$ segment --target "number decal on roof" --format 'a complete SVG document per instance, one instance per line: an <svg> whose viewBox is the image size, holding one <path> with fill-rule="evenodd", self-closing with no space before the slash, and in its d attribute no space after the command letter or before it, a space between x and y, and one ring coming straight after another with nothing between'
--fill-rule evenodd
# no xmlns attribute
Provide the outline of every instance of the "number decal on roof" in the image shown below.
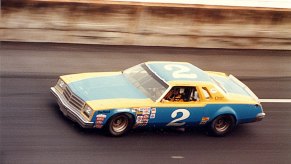
<svg viewBox="0 0 291 164"><path fill-rule="evenodd" d="M172 74L173 78L185 78L192 79L197 78L197 75L194 73L188 73L190 72L190 68L187 67L187 66L175 64L167 64L169 65L165 65L164 68L169 71L173 71Z"/></svg>
<svg viewBox="0 0 291 164"><path fill-rule="evenodd" d="M182 113L182 116L171 121L171 122L166 125L169 126L181 126L185 124L185 122L177 122L180 121L187 119L190 115L190 112L188 110L184 109L178 109L174 111L173 112L171 115L172 118L178 117L177 116L178 113Z"/></svg>

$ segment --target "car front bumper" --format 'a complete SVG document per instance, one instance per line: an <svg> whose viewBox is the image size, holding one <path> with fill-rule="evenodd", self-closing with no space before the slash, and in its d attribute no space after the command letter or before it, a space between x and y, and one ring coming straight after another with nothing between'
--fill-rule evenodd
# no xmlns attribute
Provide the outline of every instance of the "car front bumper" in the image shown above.
<svg viewBox="0 0 291 164"><path fill-rule="evenodd" d="M76 122L81 126L84 128L93 128L94 124L94 122L87 121L85 117L82 115L78 109L70 104L66 99L63 94L58 91L55 87L51 87L50 89L53 94L56 97L59 107L60 105L60 109L65 116Z"/></svg>

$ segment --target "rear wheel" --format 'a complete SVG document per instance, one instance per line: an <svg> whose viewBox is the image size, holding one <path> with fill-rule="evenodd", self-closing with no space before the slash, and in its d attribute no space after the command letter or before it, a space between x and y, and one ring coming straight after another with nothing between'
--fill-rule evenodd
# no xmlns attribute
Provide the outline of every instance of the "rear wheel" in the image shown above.
<svg viewBox="0 0 291 164"><path fill-rule="evenodd" d="M209 127L209 131L211 135L218 136L224 136L230 133L235 127L235 118L231 115L221 115L217 117L211 122L211 123Z"/></svg>
<svg viewBox="0 0 291 164"><path fill-rule="evenodd" d="M114 116L109 120L109 121L107 125L107 131L108 131L110 135L115 136L120 136L126 133L132 126L132 119L129 115L125 114L118 114Z"/></svg>

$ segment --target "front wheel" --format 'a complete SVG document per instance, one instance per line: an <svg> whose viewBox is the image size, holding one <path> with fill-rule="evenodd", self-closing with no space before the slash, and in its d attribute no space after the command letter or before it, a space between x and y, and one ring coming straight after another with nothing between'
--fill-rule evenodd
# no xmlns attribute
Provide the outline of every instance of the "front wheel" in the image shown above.
<svg viewBox="0 0 291 164"><path fill-rule="evenodd" d="M231 115L220 115L213 120L209 126L209 129L208 129L211 135L218 136L224 136L228 134L234 129L236 124L235 122L235 118Z"/></svg>
<svg viewBox="0 0 291 164"><path fill-rule="evenodd" d="M107 133L108 131L110 135L115 136L120 136L126 133L132 126L132 121L131 117L125 114L120 114L113 116L109 121L107 125Z"/></svg>

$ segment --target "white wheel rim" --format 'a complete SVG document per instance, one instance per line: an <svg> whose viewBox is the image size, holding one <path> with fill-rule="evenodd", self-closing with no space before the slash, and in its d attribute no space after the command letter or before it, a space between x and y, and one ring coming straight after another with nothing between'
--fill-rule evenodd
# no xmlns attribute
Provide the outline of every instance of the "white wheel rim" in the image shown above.
<svg viewBox="0 0 291 164"><path fill-rule="evenodd" d="M127 128L129 121L128 123L128 118L126 116L122 115L121 115L119 116L118 116L115 118L114 119L112 122L112 127L113 131L119 133L123 131Z"/></svg>
<svg viewBox="0 0 291 164"><path fill-rule="evenodd" d="M223 132L227 130L230 126L230 122L227 120L225 119L227 118L220 118L220 119L216 121L215 125L215 129L219 132Z"/></svg>

